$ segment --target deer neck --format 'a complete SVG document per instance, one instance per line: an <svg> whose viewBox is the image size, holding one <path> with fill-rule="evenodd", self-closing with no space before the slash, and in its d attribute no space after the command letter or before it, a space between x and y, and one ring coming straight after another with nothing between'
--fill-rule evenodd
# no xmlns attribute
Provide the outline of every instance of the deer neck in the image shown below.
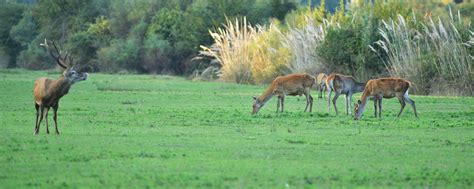
<svg viewBox="0 0 474 189"><path fill-rule="evenodd" d="M273 87L269 87L262 95L258 97L258 100L263 104L264 104L272 98L274 94L273 93Z"/></svg>
<svg viewBox="0 0 474 189"><path fill-rule="evenodd" d="M363 108L365 108L366 103L367 105L367 101L368 101L370 96L368 91L364 91L364 92L361 97L361 102L360 106Z"/></svg>
<svg viewBox="0 0 474 189"><path fill-rule="evenodd" d="M61 76L61 77L53 82L50 88L51 92L51 94L54 94L59 98L63 96L68 93L69 90L72 84L72 82L67 79L63 76Z"/></svg>
<svg viewBox="0 0 474 189"><path fill-rule="evenodd" d="M358 108L358 112L356 112L355 116L354 114L355 118L355 119L359 119L362 115L365 110L365 107L367 103L368 98L369 100L369 94L368 96L369 92L368 91L364 91L363 95L362 93L361 101Z"/></svg>

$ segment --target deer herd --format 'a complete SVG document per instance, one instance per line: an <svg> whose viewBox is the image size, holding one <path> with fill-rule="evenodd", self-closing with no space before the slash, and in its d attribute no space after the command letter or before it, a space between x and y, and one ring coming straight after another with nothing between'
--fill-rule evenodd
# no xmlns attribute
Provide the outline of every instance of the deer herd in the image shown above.
<svg viewBox="0 0 474 189"><path fill-rule="evenodd" d="M397 97L401 105L401 108L397 116L399 118L408 102L412 107L415 115L418 119L415 103L409 96L409 90L411 83L405 79L397 78L386 78L372 79L364 83L356 81L354 77L335 73L328 75L320 73L315 77L309 74L291 74L275 78L270 85L260 97L253 97L254 101L252 114L257 114L262 107L275 95L278 99L276 112L283 112L284 106L285 96L300 96L304 95L306 99L306 106L304 111L312 112L313 99L309 91L314 87L319 90L319 98L323 98L323 91L327 91L328 109L329 113L331 110L331 101L337 115L338 111L336 104L339 95L345 94L346 115L351 115L351 110L352 96L356 93L362 92L361 98L354 106L354 120L360 119L364 111L368 100L374 100L375 117L381 118L382 106L382 99ZM33 89L33 94L35 102L36 118L34 134L38 134L42 120L45 119L46 131L49 135L48 120L48 112L51 107L54 113L53 118L55 126L55 133L59 134L57 123L57 113L59 106L59 100L66 95L73 84L88 79L88 73L80 73L74 69L73 58L67 51L63 53L57 46L55 42L46 40L39 45L45 48L50 55L60 67L64 69L63 73L59 78L55 80L44 77L39 78L35 81ZM331 96L334 91L334 96L331 100Z"/></svg>
<svg viewBox="0 0 474 189"><path fill-rule="evenodd" d="M277 113L281 105L281 112L283 112L284 102L285 95L295 96L304 94L307 102L305 112L306 112L309 105L311 113L313 100L310 94L310 89L314 84L320 91L319 98L322 98L323 90L327 89L328 97L328 111L331 112L331 95L334 90L335 95L332 101L336 114L339 114L335 103L340 94L344 94L346 98L346 115L351 114L351 105L353 93L363 92L361 99L354 106L354 120L360 119L365 108L367 100L374 100L375 114L376 118L378 108L378 117L381 117L382 104L381 103L383 98L390 98L397 97L401 105L401 109L397 117L401 115L407 102L413 107L415 117L419 118L416 109L415 102L409 97L408 92L411 85L409 81L399 78L386 78L372 79L365 83L357 82L353 77L335 73L328 75L321 73L315 78L308 74L292 74L276 78L260 97L253 97L255 101L253 105L253 109L252 114L256 114L264 104L274 96L278 95Z"/></svg>

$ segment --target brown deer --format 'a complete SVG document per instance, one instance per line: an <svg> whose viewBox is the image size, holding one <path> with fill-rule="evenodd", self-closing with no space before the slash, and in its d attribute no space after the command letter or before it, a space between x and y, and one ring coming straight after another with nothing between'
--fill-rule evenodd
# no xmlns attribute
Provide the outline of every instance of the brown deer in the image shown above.
<svg viewBox="0 0 474 189"><path fill-rule="evenodd" d="M252 114L256 114L265 104L268 101L275 95L278 97L277 110L277 114L281 105L281 113L284 109L284 100L286 95L293 96L300 95L305 95L306 99L306 104L305 113L309 107L309 112L313 111L312 110L313 102L313 98L310 94L310 89L315 83L315 78L308 74L289 74L291 75L282 76L278 77L272 81L271 85L266 90L260 97L253 97L255 101L253 105L253 109Z"/></svg>
<svg viewBox="0 0 474 189"><path fill-rule="evenodd" d="M323 94L325 94L322 92L327 90L326 87L326 83L327 75L324 73L319 73L317 76L316 80L316 84L318 88L320 93L319 94L318 98L323 98Z"/></svg>
<svg viewBox="0 0 474 189"><path fill-rule="evenodd" d="M327 77L326 82L326 84L328 92L328 110L330 113L331 101L331 95L333 90L335 93L334 97L332 100L336 114L338 114L338 111L336 105L337 100L340 94L345 94L346 98L346 113L347 115L351 114L351 108L350 108L352 101L352 95L355 93L361 92L363 91L366 84L364 83L357 82L352 76L348 76L339 74L331 74Z"/></svg>
<svg viewBox="0 0 474 189"><path fill-rule="evenodd" d="M46 133L49 134L48 121L48 112L51 107L53 108L54 116L53 117L55 125L55 130L56 134L60 134L57 125L57 113L59 106L59 102L60 98L67 94L71 86L72 85L77 82L82 81L87 79L88 75L87 73L80 73L74 70L73 63L73 58L66 52L64 56L62 52L58 50L55 42L52 42L52 49L47 40L45 39L44 43L41 44L49 53L53 58L59 66L65 69L59 79L54 80L45 77L39 78L35 81L33 90L34 94L35 105L36 113L36 122L34 134L38 134L39 132L40 124L43 120L43 116L45 117Z"/></svg>
<svg viewBox="0 0 474 189"><path fill-rule="evenodd" d="M354 109L354 119L357 120L361 118L363 112L364 112L367 101L371 98L374 100L375 116L377 118L377 105L379 118L381 118L382 106L382 99L385 98L389 99L395 97L397 97L401 105L401 109L397 116L398 118L403 111L407 101L413 108L415 116L418 118L415 103L409 96L409 88L411 87L411 83L406 80L398 78L381 78L379 79L373 79L368 81L360 100L355 104Z"/></svg>

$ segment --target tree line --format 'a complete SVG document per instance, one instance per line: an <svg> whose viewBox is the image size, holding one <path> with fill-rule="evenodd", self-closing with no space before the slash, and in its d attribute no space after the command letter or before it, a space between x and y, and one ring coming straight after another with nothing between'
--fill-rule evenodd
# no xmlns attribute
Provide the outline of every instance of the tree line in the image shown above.
<svg viewBox="0 0 474 189"><path fill-rule="evenodd" d="M18 67L30 69L49 69L55 66L44 51L39 45L45 38L56 40L61 46L70 51L82 68L91 71L120 72L124 70L139 73L163 73L184 74L192 71L193 67L189 61L199 51L199 45L208 45L213 43L208 31L221 26L225 19L246 15L251 23L266 24L270 18L284 19L286 14L297 7L296 1L284 0L184 0L85 0L81 1L71 0L39 0L37 1L22 1L18 3L7 1L1 2L0 11L1 24L0 35L0 47L1 67Z"/></svg>

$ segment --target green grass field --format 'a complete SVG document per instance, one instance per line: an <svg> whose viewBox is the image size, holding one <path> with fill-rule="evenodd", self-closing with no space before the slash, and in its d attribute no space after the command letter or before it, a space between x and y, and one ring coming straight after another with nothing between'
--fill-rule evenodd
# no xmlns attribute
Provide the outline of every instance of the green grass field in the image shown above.
<svg viewBox="0 0 474 189"><path fill-rule="evenodd" d="M383 120L374 119L372 102L359 122L344 114L337 116L333 112L328 115L326 101L315 98L314 113L304 113L305 97L288 97L285 102L285 113L276 115L276 99L272 99L255 117L251 115L252 96L261 94L266 86L256 86L211 82L194 82L172 76L91 74L89 80L75 84L67 96L62 98L58 118L61 135L46 134L44 122L37 137L33 135L35 116L32 88L35 78L43 76L57 78L59 73L35 72L20 70L0 70L0 188L238 188L378 188L382 187L407 188L474 188L474 97L449 97L411 96L416 101L420 116L417 120L410 106L406 108L400 119L396 118L400 105L396 99L384 100ZM344 110L344 98L340 98L338 108ZM50 115L50 129L55 128Z"/></svg>

